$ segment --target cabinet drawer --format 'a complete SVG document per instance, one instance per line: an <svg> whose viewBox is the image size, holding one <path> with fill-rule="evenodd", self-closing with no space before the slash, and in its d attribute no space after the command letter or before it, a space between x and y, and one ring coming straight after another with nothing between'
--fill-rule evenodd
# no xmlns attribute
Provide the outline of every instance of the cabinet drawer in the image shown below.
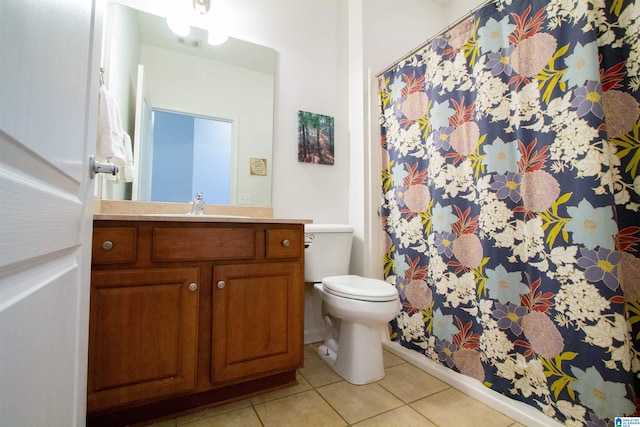
<svg viewBox="0 0 640 427"><path fill-rule="evenodd" d="M270 229L266 231L266 258L293 258L301 256L302 252L302 233L296 230L288 229Z"/></svg>
<svg viewBox="0 0 640 427"><path fill-rule="evenodd" d="M156 261L199 261L237 259L247 259L254 258L256 252L255 231L251 229L211 228L153 228L152 259Z"/></svg>
<svg viewBox="0 0 640 427"><path fill-rule="evenodd" d="M92 264L136 263L136 249L137 229L134 227L109 227L107 228L94 228L93 232L92 249Z"/></svg>

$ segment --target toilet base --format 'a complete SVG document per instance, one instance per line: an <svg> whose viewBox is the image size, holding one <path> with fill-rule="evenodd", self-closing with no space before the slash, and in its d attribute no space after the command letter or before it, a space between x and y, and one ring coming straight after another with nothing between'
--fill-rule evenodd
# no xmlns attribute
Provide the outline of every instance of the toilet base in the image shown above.
<svg viewBox="0 0 640 427"><path fill-rule="evenodd" d="M322 360L323 359L331 368L332 366L332 369L335 364L337 353L329 349L329 347L323 344L323 345L319 346L317 350L318 354Z"/></svg>
<svg viewBox="0 0 640 427"><path fill-rule="evenodd" d="M336 351L324 344L318 348L318 354L334 371L351 384L360 385L366 384L380 380L385 376L382 353L381 336L378 324L374 325L342 320L339 340Z"/></svg>

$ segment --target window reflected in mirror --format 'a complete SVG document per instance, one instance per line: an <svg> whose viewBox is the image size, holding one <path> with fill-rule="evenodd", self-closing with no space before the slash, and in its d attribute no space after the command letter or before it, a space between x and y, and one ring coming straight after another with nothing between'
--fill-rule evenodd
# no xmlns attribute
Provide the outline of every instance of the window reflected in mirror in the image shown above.
<svg viewBox="0 0 640 427"><path fill-rule="evenodd" d="M193 199L195 193L202 192L206 203L223 204L230 204L233 121L224 119L196 116L160 110L153 110L153 139L151 176L140 177L141 181L149 178L150 195L148 201L183 202ZM140 198L148 199L141 194ZM148 188L143 183L142 188Z"/></svg>

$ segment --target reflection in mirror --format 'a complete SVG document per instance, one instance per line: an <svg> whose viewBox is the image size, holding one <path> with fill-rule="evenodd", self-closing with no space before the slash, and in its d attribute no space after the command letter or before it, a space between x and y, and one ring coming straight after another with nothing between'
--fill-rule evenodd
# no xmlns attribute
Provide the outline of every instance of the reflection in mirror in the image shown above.
<svg viewBox="0 0 640 427"><path fill-rule="evenodd" d="M271 165L272 147L275 52L270 48L232 38L222 45L212 46L208 45L206 31L193 27L188 37L178 37L169 30L165 18L128 7L114 2L105 27L105 75L108 89L120 103L125 131L132 135L134 150L134 161L139 175L129 192L108 190L102 192L103 198L131 198L136 200L172 201L189 202L197 191L203 191L207 203L224 204L215 194L228 194L228 204L237 204L239 200L252 200L255 206L271 206L271 171L267 170L266 175L251 175L250 159L264 159L266 165ZM215 160L208 155L198 156L198 164L193 171L186 171L186 164L163 166L162 181L156 182L158 167L152 164L158 133L166 134L172 131L154 131L154 112L158 110L203 118L214 118L230 125L229 178L222 180ZM158 200L154 188L179 187L176 169L186 176L192 176L195 184L164 200ZM205 184L216 186L216 191L204 189ZM136 7L146 1L136 0ZM211 147L204 151L211 152L216 150Z"/></svg>
<svg viewBox="0 0 640 427"><path fill-rule="evenodd" d="M151 179L150 185L140 185L146 188L150 188L151 194L139 194L140 199L154 201L181 202L190 198L198 192L203 192L206 196L205 203L229 204L230 199L232 152L232 122L222 119L202 117L153 109L153 148L151 176L140 176L141 183L146 179Z"/></svg>

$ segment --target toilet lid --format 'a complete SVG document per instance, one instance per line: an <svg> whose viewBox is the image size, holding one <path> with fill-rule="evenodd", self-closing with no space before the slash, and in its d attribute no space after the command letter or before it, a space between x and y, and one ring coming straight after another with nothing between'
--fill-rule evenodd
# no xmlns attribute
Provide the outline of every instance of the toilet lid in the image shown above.
<svg viewBox="0 0 640 427"><path fill-rule="evenodd" d="M342 276L335 276L324 278L322 282L325 291L334 295L346 298L365 301L392 301L398 298L398 292L394 286L382 280L372 279L354 275L344 275Z"/></svg>

